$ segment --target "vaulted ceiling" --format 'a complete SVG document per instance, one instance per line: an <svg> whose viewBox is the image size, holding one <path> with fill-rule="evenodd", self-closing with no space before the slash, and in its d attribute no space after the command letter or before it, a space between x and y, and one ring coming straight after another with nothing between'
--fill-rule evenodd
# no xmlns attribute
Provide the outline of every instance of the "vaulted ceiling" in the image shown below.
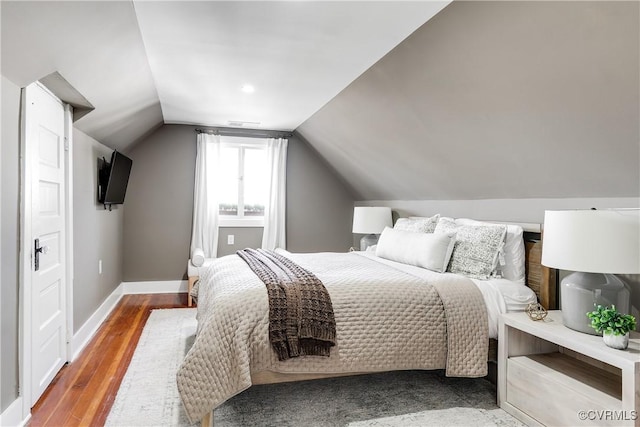
<svg viewBox="0 0 640 427"><path fill-rule="evenodd" d="M96 108L77 122L76 127L113 148L124 150L147 133L163 123L232 126L285 130L295 129L367 69L445 6L449 1L419 2L332 2L144 1L126 1L20 2L2 1L2 75L22 87L56 71ZM243 92L249 85L253 93Z"/></svg>
<svg viewBox="0 0 640 427"><path fill-rule="evenodd" d="M36 2L27 1L23 2L1 1L1 74L22 88L56 71L65 79L96 108L77 122L76 127L100 141L116 149L124 149L136 140L162 124L163 120L161 107L138 26L133 4L129 2L97 2L89 1L67 2L48 1Z"/></svg>
<svg viewBox="0 0 640 427"><path fill-rule="evenodd" d="M219 2L160 2L136 1L134 5L147 55L162 107L165 123L233 125L240 123L268 129L293 130L443 7L447 2Z"/></svg>
<svg viewBox="0 0 640 427"><path fill-rule="evenodd" d="M135 1L19 2L1 1L2 75L21 87L56 71L95 106L95 110L76 121L76 127L111 147L122 151L164 123L224 126L244 124L252 128L295 130L326 160L360 200L487 199L553 197L639 197L640 191L640 2L585 1L563 2L410 1L406 2L222 2ZM241 92L244 85L253 85L253 93Z"/></svg>

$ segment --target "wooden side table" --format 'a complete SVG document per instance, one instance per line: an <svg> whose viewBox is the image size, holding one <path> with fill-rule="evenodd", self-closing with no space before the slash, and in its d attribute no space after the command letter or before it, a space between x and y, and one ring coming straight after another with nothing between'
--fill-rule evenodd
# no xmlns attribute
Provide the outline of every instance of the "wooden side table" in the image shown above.
<svg viewBox="0 0 640 427"><path fill-rule="evenodd" d="M577 426L640 426L640 334L636 332L631 333L628 349L623 351L607 347L600 336L589 335L569 329L563 325L561 311L550 311L545 321L533 321L524 313L510 313L502 315L500 319L498 351L498 399L500 407L528 425Z"/></svg>

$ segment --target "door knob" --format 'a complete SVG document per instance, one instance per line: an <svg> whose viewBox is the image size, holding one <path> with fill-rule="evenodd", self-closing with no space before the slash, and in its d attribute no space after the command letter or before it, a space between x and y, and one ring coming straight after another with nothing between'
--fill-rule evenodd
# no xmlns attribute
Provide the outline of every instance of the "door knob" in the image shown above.
<svg viewBox="0 0 640 427"><path fill-rule="evenodd" d="M49 250L49 247L45 245L46 246L40 246L39 241L39 239L35 239L34 244L34 271L39 271L39 257L41 253L43 254L47 254Z"/></svg>

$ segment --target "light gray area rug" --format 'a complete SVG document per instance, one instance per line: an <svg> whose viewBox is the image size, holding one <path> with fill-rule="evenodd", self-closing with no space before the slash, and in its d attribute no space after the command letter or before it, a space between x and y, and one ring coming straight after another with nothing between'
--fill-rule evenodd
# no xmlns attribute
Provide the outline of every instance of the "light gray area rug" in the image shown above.
<svg viewBox="0 0 640 427"><path fill-rule="evenodd" d="M255 386L231 399L216 409L214 417L215 427L256 426L345 426L354 427L377 426L495 426L514 427L523 425L495 405L495 386L482 379L446 378L442 371L404 371L302 382ZM106 426L189 426L178 394L175 377L179 364L193 341L196 328L195 309L153 310L146 325L106 422Z"/></svg>

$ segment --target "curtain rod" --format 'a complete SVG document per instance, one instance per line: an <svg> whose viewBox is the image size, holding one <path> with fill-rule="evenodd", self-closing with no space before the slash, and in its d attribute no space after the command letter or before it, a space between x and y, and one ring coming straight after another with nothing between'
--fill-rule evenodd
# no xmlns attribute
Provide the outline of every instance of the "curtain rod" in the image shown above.
<svg viewBox="0 0 640 427"><path fill-rule="evenodd" d="M224 136L238 136L260 138L267 137L288 138L294 135L292 132L280 131L272 130L250 129L228 128L196 128L195 133L209 133Z"/></svg>

